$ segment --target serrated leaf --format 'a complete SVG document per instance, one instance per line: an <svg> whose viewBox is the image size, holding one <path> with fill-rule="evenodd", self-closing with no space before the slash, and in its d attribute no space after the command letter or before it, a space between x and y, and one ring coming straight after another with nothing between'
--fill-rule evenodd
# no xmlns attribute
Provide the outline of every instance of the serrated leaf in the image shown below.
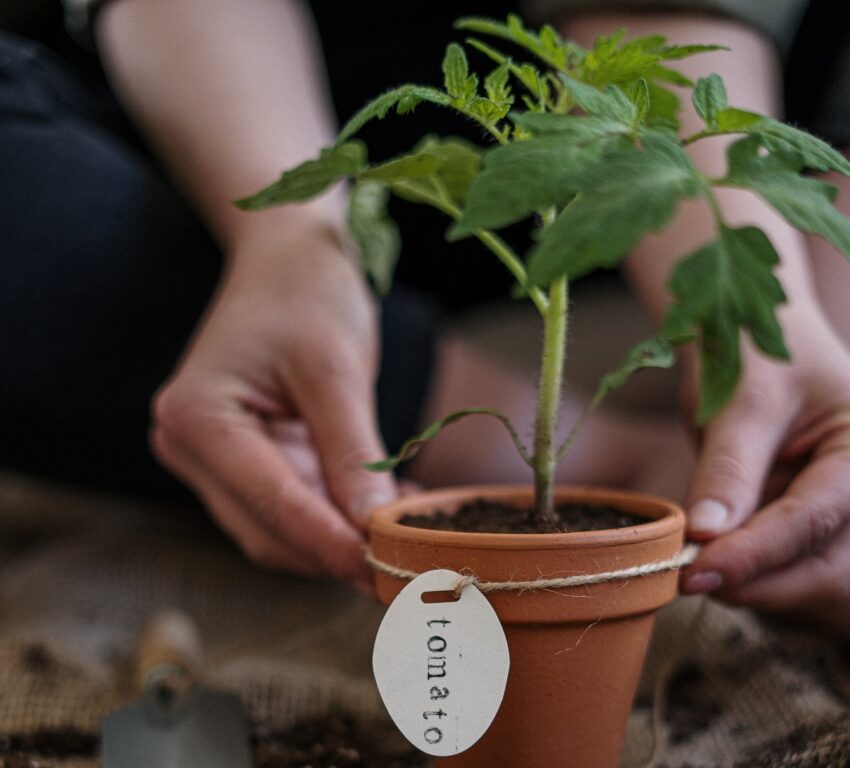
<svg viewBox="0 0 850 768"><path fill-rule="evenodd" d="M707 127L713 129L717 128L717 113L727 108L728 100L725 86L721 78L716 74L712 74L699 80L692 94L692 100L697 112L703 120Z"/></svg>
<svg viewBox="0 0 850 768"><path fill-rule="evenodd" d="M535 67L528 63L516 64L507 56L483 42L474 38L467 38L466 43L480 51L499 64L507 66L511 74L540 102L548 100L548 90L543 76ZM529 108L537 108L537 103Z"/></svg>
<svg viewBox="0 0 850 768"><path fill-rule="evenodd" d="M474 17L464 17L455 22L455 28L487 35L510 41L529 51L555 70L565 70L570 57L578 54L578 47L569 43L558 42L557 32L553 38L554 29L542 32L542 37L525 28L520 18L514 14L510 14L506 24L493 19Z"/></svg>
<svg viewBox="0 0 850 768"><path fill-rule="evenodd" d="M722 183L751 189L763 198L794 226L804 231L820 235L828 240L846 255L850 257L850 219L842 215L833 205L837 192L835 187L815 179L802 176L798 173L801 166L796 157L773 154L765 156L759 155L759 148L762 137L754 134L738 141L729 148L729 175Z"/></svg>
<svg viewBox="0 0 850 768"><path fill-rule="evenodd" d="M305 201L321 193L336 182L346 177L356 175L366 166L366 147L361 141L352 141L321 150L319 158L307 161L283 173L280 179L253 195L238 200L235 204L243 210L256 210L280 204Z"/></svg>
<svg viewBox="0 0 850 768"><path fill-rule="evenodd" d="M357 183L354 187L349 201L348 224L352 237L358 247L362 267L372 281L377 292L382 296L388 293L401 246L399 233L396 224L387 214L387 206L389 191L385 185L371 181Z"/></svg>
<svg viewBox="0 0 850 768"><path fill-rule="evenodd" d="M613 85L627 85L637 79L648 77L650 72L661 60L657 54L648 52L639 46L632 43L627 43L622 47L609 52L592 50L588 52L584 60L583 73L583 79L598 86Z"/></svg>
<svg viewBox="0 0 850 768"><path fill-rule="evenodd" d="M691 45L672 46L664 47L657 51L664 60L678 60L699 54L723 50L724 51L730 50L728 47L720 45L705 45L695 44Z"/></svg>
<svg viewBox="0 0 850 768"><path fill-rule="evenodd" d="M442 166L444 161L432 155L416 152L413 154L402 156L366 169L359 174L359 179L388 183L404 179L420 178L429 176Z"/></svg>
<svg viewBox="0 0 850 768"><path fill-rule="evenodd" d="M365 468L372 471L390 471L416 454L423 444L433 439L446 427L466 417L476 415L487 415L498 419L506 428L523 461L531 467L531 459L516 430L510 420L503 414L495 409L485 408L469 408L457 411L431 424L419 434L404 443L398 453L381 461L364 464Z"/></svg>
<svg viewBox="0 0 850 768"><path fill-rule="evenodd" d="M511 118L514 123L537 136L554 135L561 136L566 141L585 143L598 139L619 135L627 136L631 131L632 125L609 118L589 115L542 113L512 113Z"/></svg>
<svg viewBox="0 0 850 768"><path fill-rule="evenodd" d="M650 98L650 106L647 116L647 122L651 124L663 123L672 127L674 133L678 133L678 118L681 108L680 99L675 94L653 82L649 82L648 87Z"/></svg>
<svg viewBox="0 0 850 768"><path fill-rule="evenodd" d="M618 86L610 85L603 91L564 75L560 75L561 80L580 108L586 113L612 119L627 124L633 125L636 121L637 109Z"/></svg>
<svg viewBox="0 0 850 768"><path fill-rule="evenodd" d="M680 199L700 195L703 190L703 182L688 156L674 139L654 132L645 136L643 149L627 145L606 156L605 161L589 167L578 180L579 194L551 225L542 231L540 244L533 250L529 265L529 279L532 284L547 285L556 277L565 274L574 279L596 268L614 266L649 232L658 230L671 218Z"/></svg>
<svg viewBox="0 0 850 768"><path fill-rule="evenodd" d="M476 76L470 74L466 55L462 47L456 43L451 43L447 48L443 63L443 69L446 92L460 104L466 104L474 97L477 90L478 81Z"/></svg>
<svg viewBox="0 0 850 768"><path fill-rule="evenodd" d="M827 143L804 131L769 118L763 118L752 127L752 132L758 135L762 145L771 152L798 159L803 166L817 171L836 171L850 177L850 161Z"/></svg>
<svg viewBox="0 0 850 768"><path fill-rule="evenodd" d="M631 349L619 367L602 378L593 397L594 400L600 400L608 394L624 385L634 373L647 368L660 368L667 369L673 367L676 361L675 346L685 339L690 340L692 336L688 335L677 338L659 336L644 340Z"/></svg>
<svg viewBox="0 0 850 768"><path fill-rule="evenodd" d="M681 73L676 70L657 64L648 71L647 80L651 81L664 82L683 87L694 87L694 82Z"/></svg>
<svg viewBox="0 0 850 768"><path fill-rule="evenodd" d="M490 73L485 79L484 87L487 98L499 106L503 106L509 108L513 101L508 84L510 69L510 61L505 61Z"/></svg>
<svg viewBox="0 0 850 768"><path fill-rule="evenodd" d="M650 105L650 94L647 80L642 77L629 86L626 92L626 95L635 107L637 112L636 119L637 124L645 121L649 113Z"/></svg>
<svg viewBox="0 0 850 768"><path fill-rule="evenodd" d="M698 327L701 358L701 397L696 416L699 423L705 423L719 411L732 395L739 379L741 370L739 330L747 330L758 347L767 354L782 359L789 357L776 315L776 307L787 299L774 273L779 258L771 243L761 230L754 227L735 229L721 226L718 239L704 246L680 262L671 276L669 287L674 297L664 323L665 333L680 334Z"/></svg>
<svg viewBox="0 0 850 768"><path fill-rule="evenodd" d="M389 91L369 102L354 115L343 127L337 138L337 146L355 134L367 123L373 119L383 119L393 107L401 108L401 115L409 112L419 103L423 101L442 106L451 106L452 100L448 95L432 87L410 84L405 84Z"/></svg>
<svg viewBox="0 0 850 768"><path fill-rule="evenodd" d="M761 115L732 107L718 111L715 116L717 131L730 133L747 131L754 127L763 119Z"/></svg>
<svg viewBox="0 0 850 768"><path fill-rule="evenodd" d="M500 228L553 205L561 206L567 203L577 191L579 174L589 166L597 163L612 146L612 138L580 141L565 141L563 135L549 135L495 148L485 153L483 169L475 179L469 191L461 219L449 230L448 237L452 240L473 234L476 230Z"/></svg>
<svg viewBox="0 0 850 768"><path fill-rule="evenodd" d="M435 173L440 182L455 203L459 205L464 204L470 185L480 170L482 150L477 146L460 138L441 138L427 135L415 148L415 152L438 158L443 161Z"/></svg>

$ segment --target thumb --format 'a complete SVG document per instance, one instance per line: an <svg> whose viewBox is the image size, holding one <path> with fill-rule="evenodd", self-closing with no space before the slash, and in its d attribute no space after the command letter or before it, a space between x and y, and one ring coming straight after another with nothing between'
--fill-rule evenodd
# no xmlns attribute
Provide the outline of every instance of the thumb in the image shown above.
<svg viewBox="0 0 850 768"><path fill-rule="evenodd" d="M369 385L365 383L359 386L351 380L339 383L334 377L309 393L295 392L301 413L309 425L320 460L325 481L332 500L360 527L365 527L372 509L392 501L398 496L395 481L390 473L375 473L364 468L364 463L380 460L386 453L378 432L374 396Z"/></svg>
<svg viewBox="0 0 850 768"><path fill-rule="evenodd" d="M688 532L695 539L709 539L738 527L755 512L762 494L764 485L787 425L787 415L775 412L759 394L749 396L742 391L706 428L688 498Z"/></svg>

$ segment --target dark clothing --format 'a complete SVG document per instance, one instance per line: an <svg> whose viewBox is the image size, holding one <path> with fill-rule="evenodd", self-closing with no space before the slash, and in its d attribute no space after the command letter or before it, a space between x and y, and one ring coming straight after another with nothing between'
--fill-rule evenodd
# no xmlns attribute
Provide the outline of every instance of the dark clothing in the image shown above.
<svg viewBox="0 0 850 768"><path fill-rule="evenodd" d="M148 450L149 403L154 392L172 370L217 282L222 256L197 217L153 162L102 80L76 71L38 43L0 34L0 235L2 239L0 293L0 466L56 479L134 494L173 495L180 487L155 463ZM384 358L379 384L380 419L387 444L395 448L415 430L427 386L437 313L410 290L399 290L384 303Z"/></svg>
<svg viewBox="0 0 850 768"><path fill-rule="evenodd" d="M43 37L54 51L32 41L0 34L0 408L0 466L128 493L170 495L179 487L155 464L146 447L150 396L171 371L218 279L221 256L202 224L159 169L110 93L96 60L53 29ZM506 292L511 281L489 255L472 242L444 243L445 218L425 207L394 201L392 211L401 225L405 254L400 263L400 279L431 295L428 300L401 288L385 302L379 415L386 442L393 449L415 429L427 387L436 330L437 303L452 308ZM451 21L462 13L504 17L512 4L482 0L465 4L383 0L367 3L315 0L312 4L322 40L337 113L344 119L381 90L403 82L440 83L439 53L451 36ZM788 118L842 146L850 144L850 36L835 0L813 0L788 63ZM369 125L362 133L376 160L409 148L425 131L415 121L395 116ZM460 133L481 140L481 133L446 110L420 105L428 111L428 133Z"/></svg>

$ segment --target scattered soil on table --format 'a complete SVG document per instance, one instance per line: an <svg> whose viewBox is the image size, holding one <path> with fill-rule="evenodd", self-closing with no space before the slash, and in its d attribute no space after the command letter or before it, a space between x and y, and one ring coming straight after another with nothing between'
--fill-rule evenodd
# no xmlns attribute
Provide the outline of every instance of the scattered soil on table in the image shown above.
<svg viewBox="0 0 850 768"><path fill-rule="evenodd" d="M427 768L428 757L411 746L400 736L391 724L380 722L361 722L350 716L337 715L300 722L287 731L271 731L261 726L255 727L252 741L254 768ZM0 734L0 768L53 768L52 760L73 757L92 757L98 753L98 735L70 729L39 730L31 734Z"/></svg>
<svg viewBox="0 0 850 768"><path fill-rule="evenodd" d="M669 737L672 744L680 744L707 730L722 715L723 709L721 703L713 698L708 688L703 670L694 664L686 664L675 673L669 684L665 709L666 721L669 731Z"/></svg>
<svg viewBox="0 0 850 768"><path fill-rule="evenodd" d="M35 756L55 758L64 757L89 757L96 754L99 740L96 734L88 733L72 728L60 728L56 729L41 729L32 733L8 734L0 734L0 760L5 760L8 766L14 766L15 762L8 762L16 756L21 759L25 756L30 759ZM20 765L30 765L25 761ZM5 765L0 761L0 766Z"/></svg>
<svg viewBox="0 0 850 768"><path fill-rule="evenodd" d="M254 768L425 768L428 764L428 757L411 746L390 725L382 723L360 723L347 716L334 716L299 723L285 732L264 732L262 728L256 729L254 739Z"/></svg>
<svg viewBox="0 0 850 768"><path fill-rule="evenodd" d="M592 531L621 528L647 523L653 520L609 506L573 503L562 503L555 508L560 521L554 528L540 524L533 518L533 510L483 499L477 499L462 506L454 513L439 511L426 515L405 515L398 520L400 524L423 529L483 533L514 533L525 534Z"/></svg>

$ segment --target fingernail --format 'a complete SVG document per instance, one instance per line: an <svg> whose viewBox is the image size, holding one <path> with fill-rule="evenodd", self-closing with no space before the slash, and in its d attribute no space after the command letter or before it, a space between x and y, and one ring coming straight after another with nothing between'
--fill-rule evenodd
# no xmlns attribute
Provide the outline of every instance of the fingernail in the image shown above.
<svg viewBox="0 0 850 768"><path fill-rule="evenodd" d="M378 507L388 504L396 499L396 494L388 491L383 491L370 494L362 498L355 500L351 508L351 515L355 520L365 524L368 520L373 510Z"/></svg>
<svg viewBox="0 0 850 768"><path fill-rule="evenodd" d="M686 579L683 586L683 590L685 594L693 594L707 592L715 590L721 586L722 582L722 575L716 572L709 571L697 573Z"/></svg>
<svg viewBox="0 0 850 768"><path fill-rule="evenodd" d="M714 533L723 529L729 519L729 511L723 503L714 499L702 499L694 504L691 508L688 515L688 528L690 532Z"/></svg>

